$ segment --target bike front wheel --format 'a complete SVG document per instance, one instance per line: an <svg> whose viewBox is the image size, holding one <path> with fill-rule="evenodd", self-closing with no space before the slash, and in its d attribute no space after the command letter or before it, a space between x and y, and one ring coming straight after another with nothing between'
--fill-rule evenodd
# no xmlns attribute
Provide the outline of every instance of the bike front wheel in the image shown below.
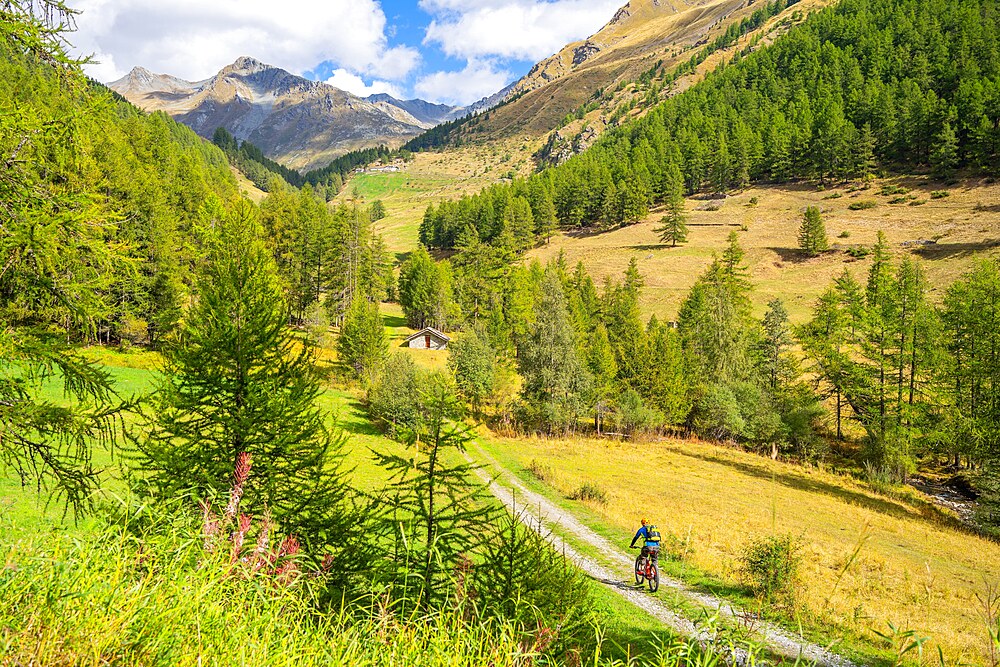
<svg viewBox="0 0 1000 667"><path fill-rule="evenodd" d="M657 592L659 585L659 573L655 562L650 564L649 571L648 585L651 592Z"/></svg>
<svg viewBox="0 0 1000 667"><path fill-rule="evenodd" d="M635 578L636 584L641 586L644 580L644 558L641 556L637 556L635 563Z"/></svg>

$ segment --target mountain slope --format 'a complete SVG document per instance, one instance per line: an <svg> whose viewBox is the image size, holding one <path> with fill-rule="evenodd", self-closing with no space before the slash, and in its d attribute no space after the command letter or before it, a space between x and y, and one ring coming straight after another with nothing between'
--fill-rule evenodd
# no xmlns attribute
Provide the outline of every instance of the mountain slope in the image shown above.
<svg viewBox="0 0 1000 667"><path fill-rule="evenodd" d="M672 86L667 85L668 74L704 50L703 45L710 44L768 6L768 2L741 0L631 0L599 31L587 39L569 44L558 53L536 64L528 74L511 86L499 105L487 115L468 124L465 135L488 140L525 134L536 139L560 128L574 117L583 122L571 130L578 133L584 124L592 130L593 138L625 113L635 114L634 108L650 108L665 96L690 86L691 80L678 81ZM828 3L824 0L803 0L773 20L752 27L769 40L777 23L787 24L789 15L801 16Z"/></svg>
<svg viewBox="0 0 1000 667"><path fill-rule="evenodd" d="M210 79L191 83L168 75L157 75L138 67L109 87L147 111L162 110L208 139L218 127L223 127L240 140L248 140L262 149L268 156L294 168L306 170L320 166L349 151L381 144L398 145L441 121L457 109L416 100L403 103L388 97L366 100L321 82L311 81L248 57L242 57Z"/></svg>

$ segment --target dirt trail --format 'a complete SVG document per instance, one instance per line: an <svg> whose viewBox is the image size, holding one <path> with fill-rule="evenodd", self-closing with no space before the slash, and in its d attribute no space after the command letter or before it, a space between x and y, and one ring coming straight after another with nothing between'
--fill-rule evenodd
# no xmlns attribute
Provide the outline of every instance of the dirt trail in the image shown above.
<svg viewBox="0 0 1000 667"><path fill-rule="evenodd" d="M582 523L573 515L539 494L531 491L480 447L476 453L496 473L494 478L486 467L476 472L495 496L510 510L527 514L531 521L525 524L550 537L555 547L564 553L589 575L662 622L676 633L703 641L710 641L712 637L690 620L674 612L657 598L631 585L620 576L624 571L631 575L635 557L620 550ZM821 667L854 667L852 662L773 624L761 623L755 627L759 637L773 653L794 659L799 657ZM661 576L659 587L674 590L690 602L730 620L738 620L743 615L726 600L688 589L681 581ZM616 564L613 570L578 552L552 531L555 527L598 550L605 561ZM746 652L736 651L733 661L738 664L746 664Z"/></svg>

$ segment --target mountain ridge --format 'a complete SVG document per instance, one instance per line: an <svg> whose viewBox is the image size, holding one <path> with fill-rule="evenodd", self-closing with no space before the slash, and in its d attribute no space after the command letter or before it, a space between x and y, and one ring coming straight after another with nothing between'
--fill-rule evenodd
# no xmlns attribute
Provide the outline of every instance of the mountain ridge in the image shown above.
<svg viewBox="0 0 1000 667"><path fill-rule="evenodd" d="M249 141L261 148L267 156L290 167L304 171L321 166L350 151L382 145L396 146L438 124L467 113L466 109L416 100L402 101L388 95L374 95L363 98L323 82L306 79L248 56L241 56L214 75L201 81L188 81L172 75L153 73L140 65L108 86L145 111L164 111L205 138L210 138L218 127L223 127L240 141Z"/></svg>

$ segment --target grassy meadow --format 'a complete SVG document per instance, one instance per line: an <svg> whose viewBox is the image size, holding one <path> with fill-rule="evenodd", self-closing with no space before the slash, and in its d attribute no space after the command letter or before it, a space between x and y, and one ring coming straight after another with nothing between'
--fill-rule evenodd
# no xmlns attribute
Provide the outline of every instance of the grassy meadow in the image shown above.
<svg viewBox="0 0 1000 667"><path fill-rule="evenodd" d="M757 605L744 589L738 569L740 554L753 538L788 532L802 541L802 560L798 610L779 613L790 626L800 623L822 644L843 637L846 647L877 660L883 642L874 633L888 631L888 623L930 639L925 647L927 660L937 665L936 646L940 646L950 664L989 664L989 634L977 595L986 595L988 585L1000 582L1000 545L969 533L950 515L932 506L916 492L888 498L840 475L788 464L698 441L674 440L646 443L586 439L486 438L485 451L534 487L576 512L587 524L625 549L642 516L647 516L685 545L682 561L662 560L666 572L695 586L735 600L752 609ZM606 496L605 502L568 500L585 482L598 487Z"/></svg>
<svg viewBox="0 0 1000 667"><path fill-rule="evenodd" d="M848 255L847 248L874 245L878 231L884 231L894 253L910 253L923 264L934 301L942 297L947 286L962 274L978 257L1000 255L1000 185L972 182L944 188L950 195L935 200L930 195L943 187L916 177L875 182L869 189L851 192L844 186L820 190L812 185L753 187L720 201L718 211L710 200L687 199L688 243L672 247L661 244L654 230L662 214L655 211L639 224L599 234L569 232L555 236L548 245L535 249L528 256L545 262L563 253L571 267L581 260L599 286L607 276L619 279L634 256L645 281L641 305L646 314L674 320L681 303L700 274L724 247L729 233L737 231L755 290L753 297L757 316L762 315L768 301L778 296L784 300L793 324L806 321L817 298L846 267L863 283L870 262ZM806 206L820 207L832 250L816 258L807 258L798 251L798 229ZM902 187L909 191L906 195L880 195L885 185ZM864 201L876 202L873 209L851 210L849 205ZM905 201L895 204L888 203L902 197Z"/></svg>
<svg viewBox="0 0 1000 667"><path fill-rule="evenodd" d="M413 160L405 165L402 171L393 173L365 173L352 175L336 202L351 201L357 195L365 204L380 198L386 206L387 217L376 224L376 231L384 237L388 249L399 256L409 252L417 245L419 224L428 205L477 193L485 187L501 181L512 171L522 176L531 172L530 152L537 149L538 139L519 138L495 142L488 145L472 145L443 152L423 152L414 154Z"/></svg>
<svg viewBox="0 0 1000 667"><path fill-rule="evenodd" d="M0 589L7 593L0 605L0 665L109 664L230 664L235 655L241 664L297 665L328 664L469 665L522 665L532 650L511 627L482 627L472 633L446 614L430 624L405 625L387 614L356 622L347 616L317 612L300 598L260 584L234 581L225 562L191 565L204 559L198 542L189 538L201 529L166 511L154 523L169 522L141 545L134 535L116 528L110 533L100 511L76 519L43 490L22 485L12 470L0 468ZM329 424L343 434L345 459L354 487L375 495L386 483L385 472L376 465L372 451L403 453L404 445L385 437L366 415L359 390L333 381L322 393L317 405L329 415ZM654 656L673 639L653 617L626 606L616 594L595 585L593 601L601 622L602 655L588 657L585 664L600 664L637 655ZM139 396L153 388L162 359L157 353L92 347L84 352L110 372L122 397ZM119 507L128 499L121 477L123 460L121 453L94 449L94 462L103 472L99 508ZM384 315L394 346L410 332L390 307ZM443 368L446 353L406 350L425 368ZM62 389L52 382L42 388L42 396L56 403L63 402ZM325 364L335 363L335 352L323 349ZM39 595L53 596L46 604L36 604ZM150 558L159 565L151 570L145 564Z"/></svg>

